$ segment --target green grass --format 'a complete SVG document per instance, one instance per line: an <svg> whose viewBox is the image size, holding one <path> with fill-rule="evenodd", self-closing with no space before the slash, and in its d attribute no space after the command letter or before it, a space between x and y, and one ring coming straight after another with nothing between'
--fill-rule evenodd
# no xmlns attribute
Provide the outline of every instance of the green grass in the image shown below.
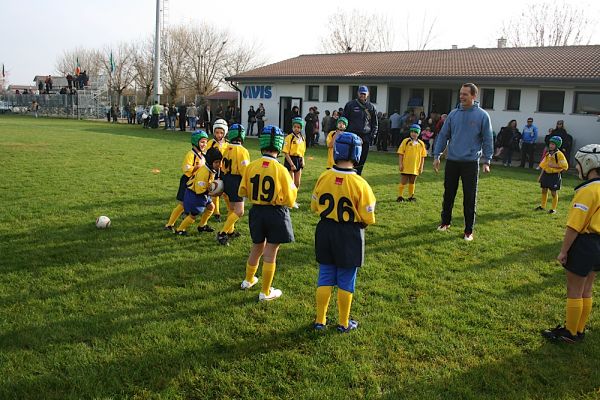
<svg viewBox="0 0 600 400"><path fill-rule="evenodd" d="M243 235L227 248L220 247L210 234L176 237L161 230L174 204L182 157L189 147L186 133L142 130L139 126L2 116L0 122L0 399L159 398L293 398L524 399L600 399L600 341L595 331L598 313L592 314L590 333L585 342L574 346L546 343L538 331L563 320L565 274L555 261L562 239L568 205L577 179L565 177L557 215L534 213L540 194L535 171L492 166L492 174L480 177L475 242L462 241L462 196L457 197L452 232L436 233L443 189L442 174L434 175L428 158L424 175L417 180L417 204L396 204L398 175L396 154L371 153L364 173L377 195L376 224L367 230L366 264L359 272L352 314L361 324L357 331L341 336L333 328L320 335L309 330L315 311L314 295L317 273L312 241L317 218L308 209L310 193L327 160L324 148L310 150L299 198L301 209L292 211L296 242L281 247L274 286L283 290L283 298L267 304L257 303L258 290L239 291L250 243L246 215L237 224ZM93 224L98 215L109 215L112 228L98 231ZM334 296L328 313L332 325L338 320ZM255 139L247 140L252 158L258 157Z"/></svg>

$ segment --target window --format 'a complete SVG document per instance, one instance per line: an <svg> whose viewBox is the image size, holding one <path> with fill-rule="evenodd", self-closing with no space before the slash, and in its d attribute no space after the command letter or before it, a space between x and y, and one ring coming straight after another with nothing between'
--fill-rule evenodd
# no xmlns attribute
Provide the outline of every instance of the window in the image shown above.
<svg viewBox="0 0 600 400"><path fill-rule="evenodd" d="M421 107L423 106L424 98L424 89L410 89L409 96L408 107Z"/></svg>
<svg viewBox="0 0 600 400"><path fill-rule="evenodd" d="M371 86L367 85L367 86L369 90L369 95L368 100L372 103L377 103L377 86ZM358 87L360 87L356 85L354 86L350 86L350 94L349 99L353 99L357 98L358 92Z"/></svg>
<svg viewBox="0 0 600 400"><path fill-rule="evenodd" d="M520 110L520 104L521 90L512 90L510 88L507 92L506 110L511 110L516 111Z"/></svg>
<svg viewBox="0 0 600 400"><path fill-rule="evenodd" d="M494 107L494 101L495 89L482 89L482 100L481 104L482 108L487 109L493 109Z"/></svg>
<svg viewBox="0 0 600 400"><path fill-rule="evenodd" d="M317 85L311 85L307 86L307 96L306 94L307 101L319 101L319 86Z"/></svg>
<svg viewBox="0 0 600 400"><path fill-rule="evenodd" d="M338 101L339 93L339 86L325 86L325 101L328 102L336 102Z"/></svg>
<svg viewBox="0 0 600 400"><path fill-rule="evenodd" d="M600 114L600 92L575 92L575 99L574 108L573 112L581 114Z"/></svg>
<svg viewBox="0 0 600 400"><path fill-rule="evenodd" d="M543 112L555 112L562 113L564 110L564 101L565 91L548 91L540 90L539 93L538 107L538 111Z"/></svg>

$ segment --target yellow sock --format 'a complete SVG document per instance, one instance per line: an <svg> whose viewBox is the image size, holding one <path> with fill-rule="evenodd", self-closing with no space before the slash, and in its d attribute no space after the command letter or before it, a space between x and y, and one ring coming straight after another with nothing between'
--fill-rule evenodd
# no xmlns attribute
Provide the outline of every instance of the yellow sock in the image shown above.
<svg viewBox="0 0 600 400"><path fill-rule="evenodd" d="M337 297L338 302L339 320L339 324L346 328L348 327L349 323L349 319L352 300L353 294L344 290L338 288Z"/></svg>
<svg viewBox="0 0 600 400"><path fill-rule="evenodd" d="M582 312L578 323L577 332L583 333L585 329L585 326L588 320L591 313L592 308L592 304L593 302L591 297L589 298L583 298L582 303Z"/></svg>
<svg viewBox="0 0 600 400"><path fill-rule="evenodd" d="M239 218L239 216L234 212L230 212L224 225L222 232L228 233L232 233L234 231L235 225L235 224Z"/></svg>
<svg viewBox="0 0 600 400"><path fill-rule="evenodd" d="M199 225L201 227L205 226L213 213L214 210L210 210L209 208L206 208L204 212L201 216L200 222Z"/></svg>
<svg viewBox="0 0 600 400"><path fill-rule="evenodd" d="M547 204L548 193L546 192L542 192L541 205L542 208L545 208Z"/></svg>
<svg viewBox="0 0 600 400"><path fill-rule="evenodd" d="M578 324L580 319L582 315L583 307L583 298L572 299L574 298L567 298L566 315L566 322L565 326L568 331L573 335L577 335Z"/></svg>
<svg viewBox="0 0 600 400"><path fill-rule="evenodd" d="M413 197L413 196L415 192L415 188L416 184L410 184L409 183L408 188L409 197Z"/></svg>
<svg viewBox="0 0 600 400"><path fill-rule="evenodd" d="M213 196L215 197L211 197L213 203L215 207L214 212L214 214L219 215L220 215L220 200L219 202L220 197L218 196Z"/></svg>
<svg viewBox="0 0 600 400"><path fill-rule="evenodd" d="M245 280L251 283L254 279L256 273L258 269L258 265L252 266L248 263L247 262L246 269L246 273Z"/></svg>
<svg viewBox="0 0 600 400"><path fill-rule="evenodd" d="M262 293L269 296L271 286L274 276L276 267L276 263L268 263L263 260L262 275Z"/></svg>
<svg viewBox="0 0 600 400"><path fill-rule="evenodd" d="M195 221L195 217L191 216L193 215L188 215L177 228L178 231L184 231Z"/></svg>
<svg viewBox="0 0 600 400"><path fill-rule="evenodd" d="M558 199L558 193L556 193L556 194L552 196L552 209L555 210L557 209Z"/></svg>
<svg viewBox="0 0 600 400"><path fill-rule="evenodd" d="M179 217L183 212L184 208L182 204L178 204L173 210L171 214L167 223L168 226L173 226Z"/></svg>
<svg viewBox="0 0 600 400"><path fill-rule="evenodd" d="M322 324L326 324L326 316L329 303L332 291L333 286L319 286L316 291L316 302L317 306L316 323Z"/></svg>
<svg viewBox="0 0 600 400"><path fill-rule="evenodd" d="M399 196L401 197L403 194L405 186L404 184L399 184Z"/></svg>

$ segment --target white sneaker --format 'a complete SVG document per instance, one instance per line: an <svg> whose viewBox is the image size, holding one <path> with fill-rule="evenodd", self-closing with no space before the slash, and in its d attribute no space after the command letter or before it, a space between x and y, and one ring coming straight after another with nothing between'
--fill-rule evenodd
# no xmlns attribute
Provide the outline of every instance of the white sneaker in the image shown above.
<svg viewBox="0 0 600 400"><path fill-rule="evenodd" d="M255 276L254 275L252 282L249 282L246 280L243 281L240 286L241 289L244 290L248 289L252 287L257 283L258 283L258 278Z"/></svg>
<svg viewBox="0 0 600 400"><path fill-rule="evenodd" d="M468 234L464 234L464 240L467 241L473 241L474 238L472 233Z"/></svg>
<svg viewBox="0 0 600 400"><path fill-rule="evenodd" d="M442 231L444 232L449 230L450 226L451 225L444 224L440 224L437 228L438 231Z"/></svg>
<svg viewBox="0 0 600 400"><path fill-rule="evenodd" d="M299 205L296 201L293 206L294 209L298 209L299 207Z"/></svg>
<svg viewBox="0 0 600 400"><path fill-rule="evenodd" d="M282 295L282 291L278 289L271 287L270 290L269 295L267 295L261 292L259 295L259 301L268 301L273 300L278 298Z"/></svg>

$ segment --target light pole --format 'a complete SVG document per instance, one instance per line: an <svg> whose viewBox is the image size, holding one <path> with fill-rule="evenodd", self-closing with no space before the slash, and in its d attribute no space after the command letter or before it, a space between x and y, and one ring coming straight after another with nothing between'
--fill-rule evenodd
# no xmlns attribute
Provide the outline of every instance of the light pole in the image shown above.
<svg viewBox="0 0 600 400"><path fill-rule="evenodd" d="M160 102L160 96L162 92L160 85L160 62L161 58L160 49L160 37L161 15L160 4L161 0L156 0L156 23L155 32L154 71L154 100Z"/></svg>

